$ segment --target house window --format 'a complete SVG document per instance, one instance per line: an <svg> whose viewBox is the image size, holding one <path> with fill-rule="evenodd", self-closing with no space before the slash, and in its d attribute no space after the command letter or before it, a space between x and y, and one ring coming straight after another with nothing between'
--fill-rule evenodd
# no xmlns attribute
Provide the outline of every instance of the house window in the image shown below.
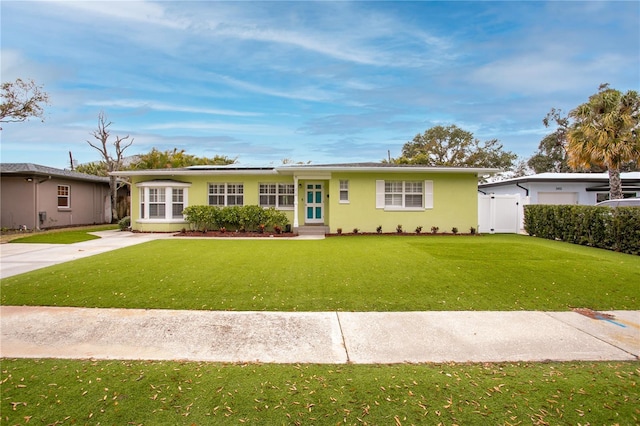
<svg viewBox="0 0 640 426"><path fill-rule="evenodd" d="M172 188L172 219L183 219L184 201L184 188Z"/></svg>
<svg viewBox="0 0 640 426"><path fill-rule="evenodd" d="M342 203L349 203L349 181L347 180L340 180L339 183L339 202Z"/></svg>
<svg viewBox="0 0 640 426"><path fill-rule="evenodd" d="M280 183L278 186L278 203L277 208L294 208L295 188L294 184L289 184Z"/></svg>
<svg viewBox="0 0 640 426"><path fill-rule="evenodd" d="M137 184L139 188L140 210L140 219L148 221L178 221L182 222L184 220L183 211L186 205L188 205L187 200L189 183L169 181L150 181Z"/></svg>
<svg viewBox="0 0 640 426"><path fill-rule="evenodd" d="M423 183L420 181L385 181L385 207L408 208L423 208Z"/></svg>
<svg viewBox="0 0 640 426"><path fill-rule="evenodd" d="M596 196L596 203L604 201L609 200L610 194L609 192L605 192L601 193L597 193ZM632 198L636 197L636 193L634 192L626 192L624 193L623 194L623 198Z"/></svg>
<svg viewBox="0 0 640 426"><path fill-rule="evenodd" d="M210 183L208 192L209 198L209 205L222 206L232 206L236 205L243 206L243 184L239 183Z"/></svg>
<svg viewBox="0 0 640 426"><path fill-rule="evenodd" d="M433 208L433 181L388 181L378 180L376 183L376 208L391 210L420 210Z"/></svg>
<svg viewBox="0 0 640 426"><path fill-rule="evenodd" d="M276 207L276 201L277 197L276 192L277 184L259 184L259 200L260 206L265 207Z"/></svg>
<svg viewBox="0 0 640 426"><path fill-rule="evenodd" d="M294 202L295 189L294 184L282 183L261 183L259 186L259 203L261 207L289 208L293 208Z"/></svg>
<svg viewBox="0 0 640 426"><path fill-rule="evenodd" d="M164 188L148 188L148 198L149 218L153 219L161 218L159 219L164 219L166 215L166 192Z"/></svg>
<svg viewBox="0 0 640 426"><path fill-rule="evenodd" d="M57 185L57 204L58 208L70 208L70 187L67 185Z"/></svg>

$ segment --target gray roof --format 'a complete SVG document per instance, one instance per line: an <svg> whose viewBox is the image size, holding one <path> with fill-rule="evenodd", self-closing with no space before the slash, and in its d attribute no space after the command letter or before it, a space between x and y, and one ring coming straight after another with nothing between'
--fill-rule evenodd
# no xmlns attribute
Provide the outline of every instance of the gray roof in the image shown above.
<svg viewBox="0 0 640 426"><path fill-rule="evenodd" d="M72 171L54 168L31 163L0 163L0 174L4 176L9 176L13 175L18 176L33 176L66 178L67 179L87 181L109 183L109 178Z"/></svg>
<svg viewBox="0 0 640 426"><path fill-rule="evenodd" d="M489 188L501 186L540 182L584 182L608 184L609 180L608 173L544 173L514 178L487 183L480 184L479 188ZM623 183L636 183L640 182L640 172L626 172L620 174Z"/></svg>
<svg viewBox="0 0 640 426"><path fill-rule="evenodd" d="M413 165L367 162L355 163L317 164L291 164L276 166L244 166L239 164L223 165L209 165L191 166L183 168L150 169L146 170L125 170L112 172L111 175L122 176L161 176L225 174L283 174L315 172L369 172L394 173L407 171L425 173L460 173L491 174L499 172L499 169L493 168L438 167L433 167L422 165Z"/></svg>

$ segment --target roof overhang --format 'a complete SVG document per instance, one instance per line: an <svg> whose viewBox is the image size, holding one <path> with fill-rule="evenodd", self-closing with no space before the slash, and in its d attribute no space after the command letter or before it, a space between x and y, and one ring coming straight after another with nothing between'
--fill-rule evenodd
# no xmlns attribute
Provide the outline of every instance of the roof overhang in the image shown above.
<svg viewBox="0 0 640 426"><path fill-rule="evenodd" d="M0 167L0 174L4 177L16 177L28 179L36 179L40 181L49 180L54 178L59 179L80 181L87 182L109 184L110 178L108 177L93 175L67 170L60 169L29 163L2 163Z"/></svg>
<svg viewBox="0 0 640 426"><path fill-rule="evenodd" d="M190 187L191 183L172 180L160 179L162 180L153 180L136 183L136 187L177 187L175 188L184 187Z"/></svg>
<svg viewBox="0 0 640 426"><path fill-rule="evenodd" d="M480 188L488 188L511 185L539 183L588 183L605 185L609 185L609 177L607 173L544 173L535 175L525 176L493 182L484 183L479 185ZM627 172L621 174L621 179L624 185L640 184L640 172Z"/></svg>
<svg viewBox="0 0 640 426"><path fill-rule="evenodd" d="M342 166L338 165L334 166L329 165L325 166L285 166L276 168L280 174L291 174L302 173L312 171L336 172L381 173L405 173L409 172L426 173L445 173L480 174L484 175L497 173L502 170L494 168L473 168L451 167L426 167L413 166L409 167L397 166L386 166L382 167L372 166Z"/></svg>
<svg viewBox="0 0 640 426"><path fill-rule="evenodd" d="M230 175L281 175L330 176L330 173L337 172L362 173L426 173L461 174L490 175L502 171L496 168L473 168L451 167L403 166L395 166L382 164L378 165L310 165L296 166L262 167L197 166L175 169L160 169L115 171L110 174L117 176L175 176Z"/></svg>
<svg viewBox="0 0 640 426"><path fill-rule="evenodd" d="M610 186L608 185L601 185L599 186L588 187L587 186L586 191L591 192L609 192L610 190ZM635 192L640 191L640 185L624 185L623 183L622 187L622 191L625 192L625 191L630 192Z"/></svg>
<svg viewBox="0 0 640 426"><path fill-rule="evenodd" d="M161 169L139 170L113 171L110 175L131 177L136 176L191 176L214 175L272 175L277 174L274 168L268 169L260 169L252 168L242 169L238 168L228 169L212 169L200 168L196 169L186 168L174 169Z"/></svg>

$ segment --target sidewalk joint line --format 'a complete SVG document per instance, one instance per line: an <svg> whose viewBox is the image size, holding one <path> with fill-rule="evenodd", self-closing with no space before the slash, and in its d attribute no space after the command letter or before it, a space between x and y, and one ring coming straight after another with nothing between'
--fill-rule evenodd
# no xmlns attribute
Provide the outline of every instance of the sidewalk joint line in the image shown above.
<svg viewBox="0 0 640 426"><path fill-rule="evenodd" d="M339 327L343 345L345 352L347 360L345 361L350 364L350 359L349 352L347 347L343 330L342 325L340 319L339 312L337 311L335 312Z"/></svg>
<svg viewBox="0 0 640 426"><path fill-rule="evenodd" d="M600 337L597 336L584 329L569 323L559 318L556 318L549 314L549 312L543 312L549 317L583 333L595 339L615 348L625 353L630 355L636 359L636 360L640 360L640 357L636 354ZM572 312L577 315L582 315L576 312ZM602 321L598 320L592 319L594 321Z"/></svg>

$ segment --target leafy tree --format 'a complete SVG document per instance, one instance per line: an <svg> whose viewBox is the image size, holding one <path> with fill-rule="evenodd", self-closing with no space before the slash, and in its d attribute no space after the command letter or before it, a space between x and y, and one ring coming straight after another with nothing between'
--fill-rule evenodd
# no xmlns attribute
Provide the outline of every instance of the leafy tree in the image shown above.
<svg viewBox="0 0 640 426"><path fill-rule="evenodd" d="M107 164L103 161L98 162L93 162L79 165L75 166L75 171L88 174L105 177L108 176Z"/></svg>
<svg viewBox="0 0 640 426"><path fill-rule="evenodd" d="M609 177L611 199L623 198L620 171L632 164L637 165L640 161L640 95L635 91L630 90L625 93L609 88L608 84L602 84L596 94L590 96L589 101L570 111L567 118L566 131L566 148L568 156L568 164L575 169L582 167L589 169L594 165L602 167L608 171Z"/></svg>
<svg viewBox="0 0 640 426"><path fill-rule="evenodd" d="M305 162L303 161L296 161L290 158L285 158L281 159L281 164L284 165L304 165L311 164L311 161L309 160Z"/></svg>
<svg viewBox="0 0 640 426"><path fill-rule="evenodd" d="M108 145L111 134L109 128L113 122L107 122L104 112L100 112L98 119L98 128L90 133L99 142L95 144L90 141L86 141L90 146L100 152L103 162L106 167L110 182L110 190L112 217L112 221L116 221L120 219L117 206L117 193L118 187L116 177L108 174L114 171L121 169L123 154L125 150L133 144L133 139L128 141L129 135L122 137L116 136L113 145L115 149L115 158L109 151Z"/></svg>
<svg viewBox="0 0 640 426"><path fill-rule="evenodd" d="M183 150L178 151L177 149L163 151L153 148L149 153L138 155L138 159L132 163L131 169L152 169L175 168L186 167L196 165L224 165L233 164L237 161L224 156L216 155L210 158L206 157L199 157L188 154Z"/></svg>
<svg viewBox="0 0 640 426"><path fill-rule="evenodd" d="M563 140L558 133L554 132L544 137L541 141L535 154L527 161L527 165L537 173L553 172L560 173L571 172L572 170L568 163L568 157L564 147Z"/></svg>
<svg viewBox="0 0 640 426"><path fill-rule="evenodd" d="M401 157L392 159L388 162L399 164L418 164L430 166L459 167L482 167L508 169L512 167L517 155L511 152L503 150L503 145L499 143L497 139L481 142L474 137L472 133L459 128L453 124L447 127L436 126L426 130L424 134L418 134L410 141L404 144Z"/></svg>
<svg viewBox="0 0 640 426"><path fill-rule="evenodd" d="M31 117L37 117L43 120L44 111L43 104L48 104L49 100L48 94L42 90L42 86L38 86L33 80L26 80L18 79L14 82L8 82L2 83L2 88L0 108L0 122L22 122Z"/></svg>

